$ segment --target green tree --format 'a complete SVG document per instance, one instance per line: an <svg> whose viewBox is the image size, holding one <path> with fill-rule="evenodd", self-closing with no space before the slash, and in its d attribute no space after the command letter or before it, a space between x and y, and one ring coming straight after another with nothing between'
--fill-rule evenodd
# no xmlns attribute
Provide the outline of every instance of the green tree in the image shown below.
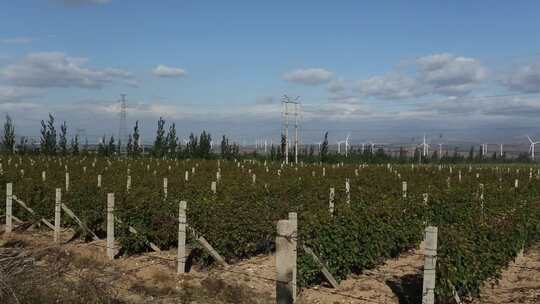
<svg viewBox="0 0 540 304"><path fill-rule="evenodd" d="M166 144L165 129L164 131L165 120L164 120L160 117L157 124L156 136L153 147L152 152L155 158L156 157L163 157L164 154L167 149Z"/></svg>
<svg viewBox="0 0 540 304"><path fill-rule="evenodd" d="M57 137L56 130L54 124L54 119L53 115L49 112L49 119L46 124L42 119L41 124L41 142L40 144L42 153L49 155L53 155L56 153L57 141Z"/></svg>
<svg viewBox="0 0 540 304"><path fill-rule="evenodd" d="M103 136L99 141L97 151L98 156L106 156L107 154L107 147L105 143L106 139L105 135L103 135Z"/></svg>
<svg viewBox="0 0 540 304"><path fill-rule="evenodd" d="M285 135L283 133L281 136L281 145L280 154L283 159L285 158L286 151L287 147L287 139Z"/></svg>
<svg viewBox="0 0 540 304"><path fill-rule="evenodd" d="M60 151L63 156L67 155L68 151L67 142L67 125L65 121L61 124L60 129L60 131L58 143Z"/></svg>
<svg viewBox="0 0 540 304"><path fill-rule="evenodd" d="M228 138L224 135L223 134L220 146L221 150L221 157L224 158L228 158L229 154L230 150L229 152L230 146L229 148Z"/></svg>
<svg viewBox="0 0 540 304"><path fill-rule="evenodd" d="M470 150L469 151L468 160L471 161L474 159L474 146L471 146Z"/></svg>
<svg viewBox="0 0 540 304"><path fill-rule="evenodd" d="M10 154L14 153L15 147L15 128L13 122L13 121L9 115L6 115L6 121L4 125L4 132L3 136L2 145L4 152Z"/></svg>
<svg viewBox="0 0 540 304"><path fill-rule="evenodd" d="M321 161L326 161L328 157L328 132L325 132L324 139L321 145L321 148L319 152Z"/></svg>
<svg viewBox="0 0 540 304"><path fill-rule="evenodd" d="M204 130L203 131L199 137L199 143L197 156L205 159L210 158L211 154L211 135Z"/></svg>
<svg viewBox="0 0 540 304"><path fill-rule="evenodd" d="M79 137L77 133L73 139L72 137L71 144L71 151L72 155L79 155Z"/></svg>
<svg viewBox="0 0 540 304"><path fill-rule="evenodd" d="M107 145L106 151L106 155L109 156L113 156L116 152L116 147L114 136L111 136L109 140L108 147Z"/></svg>
<svg viewBox="0 0 540 304"><path fill-rule="evenodd" d="M126 147L126 152L129 157L133 156L133 139L131 134L129 134L128 139L128 141Z"/></svg>
<svg viewBox="0 0 540 304"><path fill-rule="evenodd" d="M167 151L170 156L172 156L176 155L177 150L178 146L178 136L177 138L175 123L172 123L169 127L168 133L167 134L166 141Z"/></svg>
<svg viewBox="0 0 540 304"><path fill-rule="evenodd" d="M198 140L196 136L192 133L190 133L189 139L186 145L186 150L187 154L191 157L195 157L199 155L197 155L198 149Z"/></svg>
<svg viewBox="0 0 540 304"><path fill-rule="evenodd" d="M132 156L136 157L140 155L142 150L141 147L139 129L138 122L137 120L133 129L132 140L133 141Z"/></svg>

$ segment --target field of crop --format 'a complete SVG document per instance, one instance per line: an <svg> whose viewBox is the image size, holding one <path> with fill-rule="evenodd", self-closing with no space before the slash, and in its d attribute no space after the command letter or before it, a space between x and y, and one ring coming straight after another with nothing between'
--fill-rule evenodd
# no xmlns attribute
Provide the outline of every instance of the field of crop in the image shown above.
<svg viewBox="0 0 540 304"><path fill-rule="evenodd" d="M175 160L74 157L2 157L0 184L4 191L7 183L13 183L13 194L35 211L34 216L14 204L14 215L22 220L54 219L55 188L62 188L62 200L99 239L106 237L107 193L115 193L115 214L123 224L117 224L117 238L126 256L150 250L147 243L152 242L162 250L175 249L178 239L178 201L187 201L187 223L200 234L231 264L275 251L276 222L287 218L289 211L298 213L298 286L305 287L319 284L324 280L319 268L310 255L302 251L302 245L310 247L339 282L351 274L371 269L408 250L420 246L425 226L438 226L438 240L436 296L443 301L452 298L454 291L461 297L474 297L478 295L482 283L499 276L501 272L523 249L527 249L540 239L540 176L538 168L526 166L459 166L331 164L305 164L284 166L280 163L259 161ZM188 242L194 249L191 253L197 264L213 267L214 260L188 234ZM90 240L90 236L68 217L62 217L62 226L76 229L83 239ZM329 209L330 189L335 191L332 213ZM66 172L69 173L69 188L66 192ZM134 234L127 230L130 225L140 233ZM217 182L213 193L212 182ZM163 189L167 178L167 191ZM406 181L406 193L402 190ZM97 184L101 174L101 185Z"/></svg>

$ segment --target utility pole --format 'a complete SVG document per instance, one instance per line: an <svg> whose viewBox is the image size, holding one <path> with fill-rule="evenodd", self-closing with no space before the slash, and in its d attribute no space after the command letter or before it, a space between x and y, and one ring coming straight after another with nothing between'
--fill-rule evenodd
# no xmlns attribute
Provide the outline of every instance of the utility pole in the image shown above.
<svg viewBox="0 0 540 304"><path fill-rule="evenodd" d="M127 121L126 123L127 117L127 105L126 94L121 94L120 107L120 117L119 130L118 139L121 144L120 145L120 153L124 152L123 146L126 147L127 141L127 125L126 127Z"/></svg>
<svg viewBox="0 0 540 304"><path fill-rule="evenodd" d="M294 142L295 146L295 163L298 163L298 117L299 107L298 109L299 104L298 99L299 101L299 96L293 99L290 98L286 95L284 95L282 101L283 114L282 121L284 121L284 132L282 133L285 137L285 163L288 164L289 162L289 138L288 134L289 124L289 116L290 114L288 105L290 104L294 105L294 112L295 136Z"/></svg>

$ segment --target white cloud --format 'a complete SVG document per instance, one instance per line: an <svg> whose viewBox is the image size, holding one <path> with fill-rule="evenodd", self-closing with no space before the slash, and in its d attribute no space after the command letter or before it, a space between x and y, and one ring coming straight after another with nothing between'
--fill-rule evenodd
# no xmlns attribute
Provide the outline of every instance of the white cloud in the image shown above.
<svg viewBox="0 0 540 304"><path fill-rule="evenodd" d="M451 54L443 53L421 57L414 62L416 73L407 74L402 72L395 72L380 76L375 76L359 82L357 88L363 95L388 99L397 99L414 98L429 95L462 96L467 94L480 85L480 84L487 76L487 71L478 60L471 58L456 56Z"/></svg>
<svg viewBox="0 0 540 304"><path fill-rule="evenodd" d="M328 90L332 93L337 94L335 93L340 93L346 90L346 87L344 81L340 80L333 80L335 81L331 81L328 86Z"/></svg>
<svg viewBox="0 0 540 304"><path fill-rule="evenodd" d="M432 92L450 96L461 95L467 94L478 84L485 79L487 74L486 69L482 66L478 60L471 58L456 56L446 53L421 57L416 62L419 69L419 80L427 85L431 86Z"/></svg>
<svg viewBox="0 0 540 304"><path fill-rule="evenodd" d="M359 92L366 96L378 97L385 99L401 99L414 97L418 97L425 94L421 84L415 78L405 75L397 73L393 73L380 76L375 76L359 82L357 88Z"/></svg>
<svg viewBox="0 0 540 304"><path fill-rule="evenodd" d="M25 99L34 97L40 95L37 91L33 89L17 87L7 86L0 86L0 103L11 103L20 102Z"/></svg>
<svg viewBox="0 0 540 304"><path fill-rule="evenodd" d="M0 39L0 43L5 44L27 44L32 42L33 40L33 38L27 37L13 37L9 38L6 38Z"/></svg>
<svg viewBox="0 0 540 304"><path fill-rule="evenodd" d="M156 68L154 68L152 72L155 76L159 77L174 78L182 77L187 75L187 72L183 69L175 67L171 67L164 65L159 64Z"/></svg>
<svg viewBox="0 0 540 304"><path fill-rule="evenodd" d="M299 69L288 72L283 75L283 78L287 81L307 85L318 85L330 82L334 75L334 73L324 69L320 68L309 68L307 69Z"/></svg>
<svg viewBox="0 0 540 304"><path fill-rule="evenodd" d="M131 73L123 70L110 68L102 69L96 69L88 68L84 66L88 60L85 58L78 58L68 57L64 54L59 52L50 52L48 53L33 53L28 55L19 62L14 64L9 65L0 70L0 77L9 83L19 86L43 88L50 87L58 87L67 88L71 87L90 88L99 88L119 80L125 81L133 79Z"/></svg>
<svg viewBox="0 0 540 304"><path fill-rule="evenodd" d="M502 84L512 91L527 93L540 93L540 60L538 60L530 64L522 67L516 71L510 74L507 78L502 81Z"/></svg>

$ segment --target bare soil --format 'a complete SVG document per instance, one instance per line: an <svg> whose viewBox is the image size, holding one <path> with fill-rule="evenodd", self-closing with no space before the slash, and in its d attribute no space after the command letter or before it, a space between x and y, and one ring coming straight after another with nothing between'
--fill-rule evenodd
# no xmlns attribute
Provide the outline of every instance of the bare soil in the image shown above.
<svg viewBox="0 0 540 304"><path fill-rule="evenodd" d="M28 250L34 252L47 249L48 259L38 258L36 264L48 265L47 272L53 272L62 264L62 284L77 284L71 289L88 291L87 297L99 299L94 303L187 303L191 304L212 303L275 303L275 259L273 255L257 256L226 267L212 267L208 269L192 266L189 272L183 275L176 275L176 251L151 252L129 257L120 256L112 262L107 259L104 240L86 243L76 240L56 246L52 242L52 232L37 232L17 232L0 242L0 247L19 242ZM421 248L401 254L400 258L388 260L378 268L350 276L335 289L326 284L300 290L297 300L299 304L318 303L322 304L347 303L385 303L392 304L421 303L423 255ZM503 272L500 280L486 283L482 290L480 298L472 300L473 304L488 303L540 303L540 247L533 247ZM50 303L73 303L68 296ZM67 230L62 233L62 240L71 239L72 232ZM5 302L0 299L1 303L25 303L16 301L8 295ZM25 292L46 292L33 289ZM34 303L49 303L42 300ZM80 303L87 303L82 298Z"/></svg>

